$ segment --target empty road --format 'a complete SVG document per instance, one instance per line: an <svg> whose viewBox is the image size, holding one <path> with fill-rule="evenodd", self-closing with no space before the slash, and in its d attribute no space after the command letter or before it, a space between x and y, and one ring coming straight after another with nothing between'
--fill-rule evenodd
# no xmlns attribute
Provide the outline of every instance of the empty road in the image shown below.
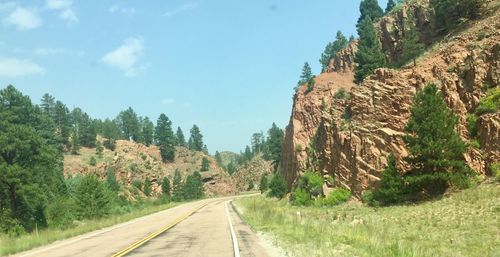
<svg viewBox="0 0 500 257"><path fill-rule="evenodd" d="M59 242L19 254L15 256L48 256L52 257L65 256L77 257L84 256L173 256L191 257L200 256L208 257L212 256L221 257L239 256L244 257L264 257L268 255L258 239L233 210L229 202L232 198L220 198L216 199L209 199L188 203L160 212L108 228Z"/></svg>

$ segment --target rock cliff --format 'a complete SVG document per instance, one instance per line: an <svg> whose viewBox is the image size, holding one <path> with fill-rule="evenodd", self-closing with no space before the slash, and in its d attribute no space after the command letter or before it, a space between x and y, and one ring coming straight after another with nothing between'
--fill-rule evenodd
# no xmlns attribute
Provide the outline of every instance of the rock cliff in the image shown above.
<svg viewBox="0 0 500 257"><path fill-rule="evenodd" d="M407 153L402 137L405 125L410 116L410 110L414 94L430 83L435 83L441 90L448 105L459 117L460 123L457 129L465 141L470 140L466 126L466 116L474 111L487 88L498 87L500 79L500 14L497 12L482 20L470 25L461 32L443 39L428 48L428 52L417 60L417 67L405 67L397 70L385 68L379 69L358 86L353 83L354 57L357 43L353 42L332 61L326 72L317 76L314 89L306 94L306 86L302 86L295 95L289 124L286 129L282 150L281 171L291 186L302 172L307 169L312 169L326 176L335 177L335 186L340 186L350 189L358 198L364 190L376 186L381 172L386 165L388 153L394 153L401 168L405 169L402 159ZM421 28L424 43L431 44L434 37L432 23L432 14L420 5L407 5L385 17L378 23L380 40L388 60L397 58L401 27L405 23L406 16L402 13L411 13L417 17L417 27ZM500 113L481 115L478 122L478 139L482 148L478 149L470 147L464 158L471 167L480 174L485 174L492 163L500 161ZM349 92L346 96L338 93L341 88Z"/></svg>

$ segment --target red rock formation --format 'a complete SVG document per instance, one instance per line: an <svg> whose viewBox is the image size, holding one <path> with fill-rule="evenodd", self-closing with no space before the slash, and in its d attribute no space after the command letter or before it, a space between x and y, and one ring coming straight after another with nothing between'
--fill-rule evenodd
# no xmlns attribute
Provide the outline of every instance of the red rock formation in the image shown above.
<svg viewBox="0 0 500 257"><path fill-rule="evenodd" d="M401 160L407 154L402 137L405 125L410 115L412 99L416 92L430 83L435 83L441 90L448 105L459 117L460 123L457 129L464 140L469 140L466 125L466 116L474 110L485 93L485 85L491 87L498 86L499 79L500 33L496 28L500 27L500 14L496 14L475 24L461 34L440 43L417 61L417 67L406 67L399 70L379 69L359 86L353 84L353 56L356 46L354 42L348 49L341 51L336 59L332 61L326 73L320 74L312 91L307 93L303 85L295 95L290 122L286 129L282 150L281 171L291 186L304 169L312 168L325 176L334 176L336 186L342 186L351 190L355 196L360 196L363 190L376 186L381 173L387 162L388 153L394 153L398 160L400 166L404 171L405 165ZM470 148L464 157L468 164L480 174L485 174L488 166L500 160L500 115L496 113L482 116L479 120L479 139L482 146L480 150ZM341 87L350 91L350 99L337 99L333 96ZM381 42L392 42L397 45L397 39L387 37L393 34L381 32ZM392 22L403 24L396 15ZM350 114L351 120L345 118L345 113ZM381 22L391 23L388 17ZM393 55L388 49L388 55Z"/></svg>

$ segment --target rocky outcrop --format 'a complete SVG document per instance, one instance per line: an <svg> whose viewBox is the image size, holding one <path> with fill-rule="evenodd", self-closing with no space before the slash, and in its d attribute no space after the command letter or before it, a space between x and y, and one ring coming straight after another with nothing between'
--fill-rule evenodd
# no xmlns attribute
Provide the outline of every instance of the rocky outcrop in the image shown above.
<svg viewBox="0 0 500 257"><path fill-rule="evenodd" d="M466 116L475 110L487 87L498 87L499 62L500 32L496 28L500 27L500 14L496 14L475 24L459 35L442 42L417 61L417 67L406 67L399 70L387 69L379 69L360 85L353 85L353 64L344 66L345 60L352 60L353 54L345 56L343 51L336 60L332 61L327 73L319 74L313 91L306 93L305 85L296 92L290 122L286 129L282 150L281 171L291 186L302 172L307 169L312 169L326 176L334 177L336 186L340 186L350 189L358 198L363 190L377 186L381 172L386 165L388 153L394 153L402 170L406 168L402 160L407 153L402 137L405 125L410 116L413 95L430 83L435 83L440 89L447 104L459 116L459 125L457 129L465 141L470 140L466 125ZM479 140L481 144L481 149L470 148L463 157L471 167L480 174L485 174L490 164L500 161L499 135L500 118L498 113L483 115L478 122ZM349 91L349 98L334 97L341 87ZM397 37L387 38L387 34L381 33L381 42L392 42L397 45ZM430 19L422 9L422 19ZM387 50L388 56L394 55Z"/></svg>

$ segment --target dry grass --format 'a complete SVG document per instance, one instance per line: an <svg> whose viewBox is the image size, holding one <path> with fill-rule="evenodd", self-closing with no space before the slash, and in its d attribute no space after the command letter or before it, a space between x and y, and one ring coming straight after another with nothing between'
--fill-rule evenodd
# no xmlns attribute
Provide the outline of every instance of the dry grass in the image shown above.
<svg viewBox="0 0 500 257"><path fill-rule="evenodd" d="M487 184L449 196L440 200L409 206L397 206L381 208L367 207L354 202L331 208L299 207L292 206L285 200L279 201L260 197L239 199L234 202L242 212L243 218L256 230L272 234L279 246L288 251L291 256L482 256L500 256L500 225L498 216L500 212L500 186L496 184Z"/></svg>

